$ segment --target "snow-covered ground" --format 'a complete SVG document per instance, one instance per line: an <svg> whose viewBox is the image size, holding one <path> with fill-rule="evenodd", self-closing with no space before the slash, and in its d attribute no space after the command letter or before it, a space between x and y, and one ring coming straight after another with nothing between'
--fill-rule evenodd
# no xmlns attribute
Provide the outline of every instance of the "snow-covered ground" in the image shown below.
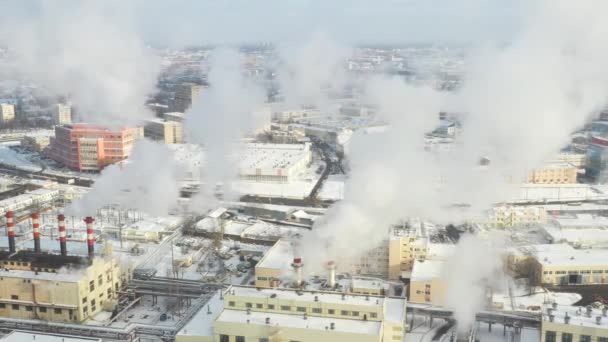
<svg viewBox="0 0 608 342"><path fill-rule="evenodd" d="M346 177L347 176L339 174L337 175L329 175L323 184L321 189L318 194L318 198L323 201L327 200L336 201L344 199L344 188Z"/></svg>

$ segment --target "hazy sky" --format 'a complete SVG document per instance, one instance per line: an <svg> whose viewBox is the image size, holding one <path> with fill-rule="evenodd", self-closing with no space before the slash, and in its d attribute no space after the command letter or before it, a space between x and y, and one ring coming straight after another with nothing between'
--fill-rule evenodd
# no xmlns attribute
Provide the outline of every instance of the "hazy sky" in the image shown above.
<svg viewBox="0 0 608 342"><path fill-rule="evenodd" d="M325 32L334 39L347 43L463 43L491 40L509 40L524 12L521 7L524 0L171 0L135 0L129 1L101 0L89 7L99 11L105 7L108 22L115 22L117 18L131 22L139 33L149 42L175 45L205 43L231 43L257 41L295 41L308 38L311 32ZM29 17L34 20L39 13L40 3L69 10L74 0L37 0L33 1L7 0L9 10L3 12L0 17Z"/></svg>

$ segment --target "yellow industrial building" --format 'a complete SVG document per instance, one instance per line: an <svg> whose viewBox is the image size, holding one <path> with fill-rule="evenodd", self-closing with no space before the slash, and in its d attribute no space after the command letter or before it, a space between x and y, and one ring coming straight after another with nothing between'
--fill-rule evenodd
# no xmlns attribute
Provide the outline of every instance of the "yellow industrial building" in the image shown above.
<svg viewBox="0 0 608 342"><path fill-rule="evenodd" d="M601 284L608 283L608 260L604 251L600 250L587 249L583 250L573 249L568 252L551 250L549 251L539 251L534 256L538 268L536 274L540 275L540 283L550 285L578 285Z"/></svg>
<svg viewBox="0 0 608 342"><path fill-rule="evenodd" d="M212 341L221 342L267 341L332 342L375 342L404 341L406 329L406 299L364 295L349 295L332 292L312 291L300 291L293 289L259 289L241 286L231 286L223 295L220 306L211 303L207 310L203 309L197 316L176 335L176 342Z"/></svg>
<svg viewBox="0 0 608 342"><path fill-rule="evenodd" d="M164 121L166 120L155 118L157 119L150 119L145 122L144 131L144 136L153 140L161 141L166 144L179 144L183 143L183 128L181 122L171 121Z"/></svg>
<svg viewBox="0 0 608 342"><path fill-rule="evenodd" d="M255 265L255 286L261 288L270 288L279 287L281 276L285 269L289 269L289 265L293 257L293 248L290 241L285 240L278 240L266 253L259 262Z"/></svg>
<svg viewBox="0 0 608 342"><path fill-rule="evenodd" d="M100 312L105 307L112 303L117 291L123 287L130 278L130 270L118 263L116 259L99 257L92 260L74 256L64 256L48 254L37 254L26 252L20 252L9 257L7 251L0 261L2 268L0 272L0 316L4 317L28 319L38 319L57 322L80 322Z"/></svg>
<svg viewBox="0 0 608 342"><path fill-rule="evenodd" d="M604 342L608 341L608 319L607 315L608 309L604 308L600 309L589 307L579 307L550 304L545 306L542 319L541 328L541 342Z"/></svg>
<svg viewBox="0 0 608 342"><path fill-rule="evenodd" d="M445 281L442 275L445 261L441 260L417 260L414 264L409 287L409 300L414 303L423 303L441 306L445 304L446 294L448 284Z"/></svg>
<svg viewBox="0 0 608 342"><path fill-rule="evenodd" d="M577 173L578 169L575 165L568 163L553 163L533 170L528 173L527 182L537 184L573 184L577 183Z"/></svg>
<svg viewBox="0 0 608 342"><path fill-rule="evenodd" d="M546 210L542 207L530 207L526 206L522 207L512 206L498 206L493 208L489 211L487 219L484 223L490 227L495 228L509 228L520 225L543 223L547 222L547 215Z"/></svg>

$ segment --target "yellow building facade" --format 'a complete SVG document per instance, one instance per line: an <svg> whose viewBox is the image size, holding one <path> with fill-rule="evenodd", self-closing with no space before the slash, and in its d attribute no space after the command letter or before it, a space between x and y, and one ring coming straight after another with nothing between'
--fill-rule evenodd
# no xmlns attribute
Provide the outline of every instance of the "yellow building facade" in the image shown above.
<svg viewBox="0 0 608 342"><path fill-rule="evenodd" d="M573 184L577 183L577 167L568 163L558 163L554 164L550 164L540 168L535 169L529 172L527 179L527 183L542 184Z"/></svg>
<svg viewBox="0 0 608 342"><path fill-rule="evenodd" d="M351 341L357 342L378 341L404 341L406 326L405 314L406 310L406 299L374 296L349 295L326 292L297 291L292 289L258 289L249 287L233 286L224 293L224 308L214 322L215 341L226 342L257 341L301 341L328 342Z"/></svg>
<svg viewBox="0 0 608 342"><path fill-rule="evenodd" d="M550 252L539 252L534 256L538 270L535 273L539 275L541 283L547 285L579 285L602 284L608 283L608 260L603 250L578 250L574 249L568 253L548 251Z"/></svg>
<svg viewBox="0 0 608 342"><path fill-rule="evenodd" d="M416 261L414 265L409 287L409 300L414 303L422 303L440 306L445 304L447 288L448 285L442 277L442 273L444 265L444 261L440 260L428 260L424 261Z"/></svg>
<svg viewBox="0 0 608 342"><path fill-rule="evenodd" d="M117 291L123 287L130 278L130 269L120 265L116 260L108 258L96 258L90 264L52 265L42 263L26 258L19 258L23 255L19 252L16 257L0 261L2 268L0 272L0 316L13 318L32 319L38 319L56 322L82 322L90 316L99 313L108 302L114 300ZM57 256L44 255L40 257L49 259ZM79 257L66 257L77 259Z"/></svg>
<svg viewBox="0 0 608 342"><path fill-rule="evenodd" d="M608 318L606 315L606 309L588 308L558 305L545 305L541 327L541 342L608 342Z"/></svg>

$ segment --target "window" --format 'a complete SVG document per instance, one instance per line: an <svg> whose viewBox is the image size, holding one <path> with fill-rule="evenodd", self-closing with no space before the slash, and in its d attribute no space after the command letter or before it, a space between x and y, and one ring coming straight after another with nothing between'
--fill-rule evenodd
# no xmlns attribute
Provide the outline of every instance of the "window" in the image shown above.
<svg viewBox="0 0 608 342"><path fill-rule="evenodd" d="M12 309L15 310L19 310L19 305L17 304L12 304Z"/></svg>
<svg viewBox="0 0 608 342"><path fill-rule="evenodd" d="M274 310L275 309L275 305L271 304L268 304L268 309L270 310Z"/></svg>
<svg viewBox="0 0 608 342"><path fill-rule="evenodd" d="M359 312L357 311L352 311L351 315L356 317L359 316Z"/></svg>
<svg viewBox="0 0 608 342"><path fill-rule="evenodd" d="M556 342L556 332L554 331L547 331L545 334L545 342Z"/></svg>
<svg viewBox="0 0 608 342"><path fill-rule="evenodd" d="M235 336L235 342L245 342L245 337L243 336Z"/></svg>
<svg viewBox="0 0 608 342"><path fill-rule="evenodd" d="M283 311L289 311L291 310L290 306L283 305L279 307L281 308L280 309Z"/></svg>
<svg viewBox="0 0 608 342"><path fill-rule="evenodd" d="M47 312L47 308L45 307L39 307L39 309L38 309L40 313L45 313Z"/></svg>
<svg viewBox="0 0 608 342"><path fill-rule="evenodd" d="M297 307L296 310L298 312L306 312L306 308L304 307Z"/></svg>
<svg viewBox="0 0 608 342"><path fill-rule="evenodd" d="M340 314L343 316L348 316L349 314L349 312L345 310L341 310Z"/></svg>
<svg viewBox="0 0 608 342"><path fill-rule="evenodd" d="M89 285L89 289L90 291L94 291L95 287L95 283L93 279L92 281L90 281Z"/></svg>
<svg viewBox="0 0 608 342"><path fill-rule="evenodd" d="M229 301L229 303L228 303L230 307L234 307L235 306L235 302L233 301Z"/></svg>
<svg viewBox="0 0 608 342"><path fill-rule="evenodd" d="M335 314L335 310L333 309L329 309L328 312L328 314L333 315Z"/></svg>
<svg viewBox="0 0 608 342"><path fill-rule="evenodd" d="M256 304L256 308L258 309L262 309L263 308L263 304L257 303Z"/></svg>
<svg viewBox="0 0 608 342"><path fill-rule="evenodd" d="M30 311L29 312L33 311L33 306L25 306L26 311Z"/></svg>
<svg viewBox="0 0 608 342"><path fill-rule="evenodd" d="M246 308L252 308L253 307L252 303L247 303L245 304Z"/></svg>
<svg viewBox="0 0 608 342"><path fill-rule="evenodd" d="M2 309L6 308L6 304L4 303L0 303L0 309Z"/></svg>
<svg viewBox="0 0 608 342"><path fill-rule="evenodd" d="M91 306L95 306L96 302L95 298L94 300L93 298L91 301Z"/></svg>
<svg viewBox="0 0 608 342"><path fill-rule="evenodd" d="M222 335L224 334L220 335L220 342L229 342L229 336L227 335Z"/></svg>
<svg viewBox="0 0 608 342"><path fill-rule="evenodd" d="M258 342L269 342L269 339L267 338L259 338Z"/></svg>
<svg viewBox="0 0 608 342"><path fill-rule="evenodd" d="M371 314L370 312L370 317L373 318L377 318L377 313L373 312Z"/></svg>
<svg viewBox="0 0 608 342"><path fill-rule="evenodd" d="M562 333L561 341L564 342L572 342L573 340L573 335L570 333Z"/></svg>
<svg viewBox="0 0 608 342"><path fill-rule="evenodd" d="M87 303L88 300L87 297L83 297L82 302L83 304Z"/></svg>
<svg viewBox="0 0 608 342"><path fill-rule="evenodd" d="M580 342L591 342L591 336L589 335L581 335L580 338Z"/></svg>
<svg viewBox="0 0 608 342"><path fill-rule="evenodd" d="M322 309L320 308L312 308L312 313L319 314L323 313L322 312Z"/></svg>
<svg viewBox="0 0 608 342"><path fill-rule="evenodd" d="M54 311L55 314L62 314L62 309L58 308L55 308Z"/></svg>
<svg viewBox="0 0 608 342"><path fill-rule="evenodd" d="M597 342L608 342L608 337L597 337Z"/></svg>
<svg viewBox="0 0 608 342"><path fill-rule="evenodd" d="M11 295L11 299L14 300L18 300L19 299L18 295Z"/></svg>
<svg viewBox="0 0 608 342"><path fill-rule="evenodd" d="M100 275L98 277L98 284L100 287L103 283L103 277L104 276Z"/></svg>

